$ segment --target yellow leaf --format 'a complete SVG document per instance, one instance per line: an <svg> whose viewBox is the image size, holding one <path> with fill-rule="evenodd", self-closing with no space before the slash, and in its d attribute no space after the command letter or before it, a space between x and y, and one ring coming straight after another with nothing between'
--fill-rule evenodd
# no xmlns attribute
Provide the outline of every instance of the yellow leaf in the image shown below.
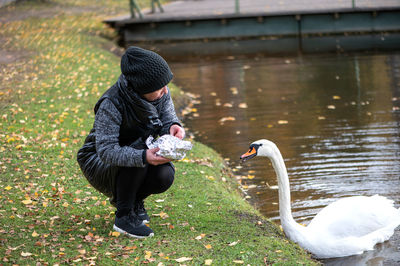
<svg viewBox="0 0 400 266"><path fill-rule="evenodd" d="M61 205L64 207L68 207L69 206L68 202L65 202Z"/></svg>
<svg viewBox="0 0 400 266"><path fill-rule="evenodd" d="M27 200L23 200L22 203L26 205L31 204L32 204L32 200L30 199L25 199Z"/></svg>
<svg viewBox="0 0 400 266"><path fill-rule="evenodd" d="M120 235L120 233L115 231L110 234L115 237L119 237Z"/></svg>
<svg viewBox="0 0 400 266"><path fill-rule="evenodd" d="M145 251L145 259L149 260L151 258L152 252L150 251Z"/></svg>
<svg viewBox="0 0 400 266"><path fill-rule="evenodd" d="M32 234L32 237L38 237L39 235L35 230Z"/></svg>
<svg viewBox="0 0 400 266"><path fill-rule="evenodd" d="M237 264L242 264L245 262L241 260L234 260L233 262Z"/></svg>
<svg viewBox="0 0 400 266"><path fill-rule="evenodd" d="M212 246L208 244L209 245L205 245L206 250L207 249L211 249L212 247Z"/></svg>
<svg viewBox="0 0 400 266"><path fill-rule="evenodd" d="M9 190L13 188L11 186L7 186L6 188L5 186L5 190Z"/></svg>

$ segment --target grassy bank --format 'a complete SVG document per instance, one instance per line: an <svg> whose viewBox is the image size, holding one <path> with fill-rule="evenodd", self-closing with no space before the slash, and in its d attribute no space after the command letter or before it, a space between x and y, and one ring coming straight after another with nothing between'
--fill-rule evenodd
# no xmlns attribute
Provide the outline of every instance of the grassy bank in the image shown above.
<svg viewBox="0 0 400 266"><path fill-rule="evenodd" d="M115 34L100 23L105 16L128 12L127 1L56 1L13 5L0 10L3 15L0 24L0 55L1 75L0 106L1 110L0 185L0 263L11 264L97 264L106 265L118 263L125 264L141 263L164 264L228 264L241 263L254 265L271 264L314 264L306 253L286 239L277 227L261 217L251 206L240 197L221 157L212 150L197 142L187 158L176 163L176 179L172 188L164 194L151 196L146 205L152 219L150 225L155 232L155 237L144 240L134 240L113 232L114 209L104 196L95 191L82 176L75 159L75 154L93 124L93 106L102 92L115 82L119 74L119 59L111 52L118 49L109 41ZM143 7L150 1L141 1Z"/></svg>

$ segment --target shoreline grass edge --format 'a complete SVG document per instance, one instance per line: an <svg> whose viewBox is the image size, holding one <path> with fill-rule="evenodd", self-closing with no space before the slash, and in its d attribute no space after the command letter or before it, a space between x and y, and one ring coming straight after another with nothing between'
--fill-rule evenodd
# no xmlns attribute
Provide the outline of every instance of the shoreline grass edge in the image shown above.
<svg viewBox="0 0 400 266"><path fill-rule="evenodd" d="M53 1L13 4L0 9L0 13L9 14L11 19L0 21L0 46L2 50L0 104L2 115L0 123L1 133L0 225L0 264L97 264L101 265L150 263L156 265L198 264L217 265L250 264L313 265L318 263L299 247L286 239L278 227L260 215L238 192L236 183L220 155L213 150L197 142L186 158L176 163L176 179L172 188L165 193L151 196L145 203L151 218L150 225L155 232L155 237L143 240L134 240L112 231L114 209L106 198L91 187L82 175L76 162L76 153L93 123L93 104L103 92L116 81L119 74L119 58L112 52L118 48L110 41L116 35L101 23L105 16L128 12L127 1L93 1ZM175 97L180 97L179 89L173 88ZM149 3L141 1L142 7Z"/></svg>

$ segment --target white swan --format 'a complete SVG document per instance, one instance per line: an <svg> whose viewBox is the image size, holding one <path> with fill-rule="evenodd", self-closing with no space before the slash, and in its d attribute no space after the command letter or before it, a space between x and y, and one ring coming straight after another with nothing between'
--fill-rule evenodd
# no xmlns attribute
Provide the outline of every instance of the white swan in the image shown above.
<svg viewBox="0 0 400 266"><path fill-rule="evenodd" d="M379 195L375 195L370 197L364 196L356 196L341 199L329 205L320 211L309 224L305 227L295 222L292 216L290 204L290 191L288 174L281 153L277 147L273 142L263 139L252 143L248 152L242 155L241 159L245 161L256 156L264 156L270 159L277 175L279 190L279 208L281 223L283 229L288 238L297 243L302 247L312 253L318 258L326 258L341 257L360 254L367 250L372 250L375 244L388 240L393 234L395 229L400 223L400 209L396 209L393 205L393 201Z"/></svg>

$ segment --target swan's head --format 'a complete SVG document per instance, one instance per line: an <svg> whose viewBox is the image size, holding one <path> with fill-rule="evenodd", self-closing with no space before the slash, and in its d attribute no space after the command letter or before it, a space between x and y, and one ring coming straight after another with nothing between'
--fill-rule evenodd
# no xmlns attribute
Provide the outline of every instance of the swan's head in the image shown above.
<svg viewBox="0 0 400 266"><path fill-rule="evenodd" d="M274 150L275 152L277 148L274 143L270 141L265 139L261 139L254 142L250 144L249 151L242 155L241 155L240 159L243 161L246 161L256 156L273 157L274 153Z"/></svg>

